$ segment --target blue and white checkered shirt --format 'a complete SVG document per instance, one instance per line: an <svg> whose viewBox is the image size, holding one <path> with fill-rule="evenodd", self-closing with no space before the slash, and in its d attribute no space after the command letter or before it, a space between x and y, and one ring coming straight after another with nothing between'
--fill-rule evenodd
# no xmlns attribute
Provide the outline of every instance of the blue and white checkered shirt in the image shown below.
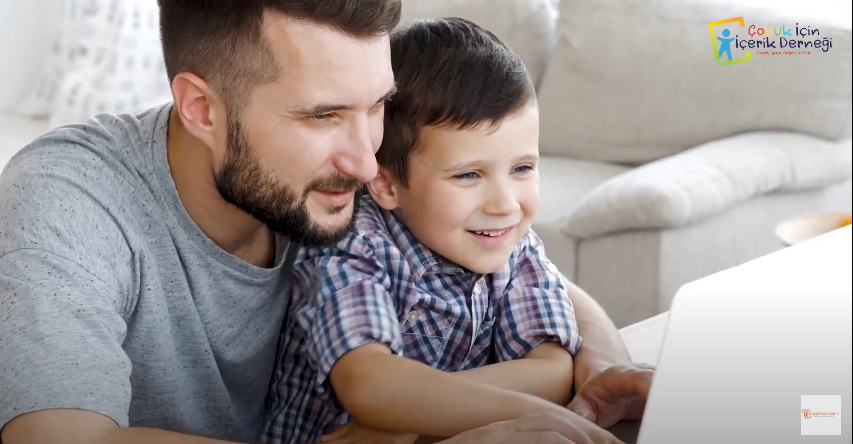
<svg viewBox="0 0 853 444"><path fill-rule="evenodd" d="M383 210L368 196L363 196L354 231L333 248L305 249L297 259L289 320L283 332L275 371L269 395L265 430L260 439L263 443L307 444L318 442L323 435L332 432L351 419L335 398L329 382L329 374L336 361L350 351L369 343L384 343L394 352L444 371L452 372L481 367L489 363L518 359L545 341L560 342L574 357L581 344L571 301L556 269L545 256L541 242L532 231L522 239L503 270L489 275L475 275L437 255L418 242L409 230L389 212Z"/></svg>

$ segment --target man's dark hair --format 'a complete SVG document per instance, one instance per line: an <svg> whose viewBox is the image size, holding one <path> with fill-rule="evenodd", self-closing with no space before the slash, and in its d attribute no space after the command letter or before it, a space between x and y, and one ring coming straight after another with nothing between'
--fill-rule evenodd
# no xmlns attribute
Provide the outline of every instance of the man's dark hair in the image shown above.
<svg viewBox="0 0 853 444"><path fill-rule="evenodd" d="M180 72L191 72L209 82L216 91L227 98L231 107L242 107L245 93L254 86L277 79L278 71L267 41L262 36L262 25L266 13L281 14L293 19L304 20L331 27L354 37L374 37L390 33L399 22L401 11L401 0L158 0L160 11L160 30L166 68L170 83Z"/></svg>
<svg viewBox="0 0 853 444"><path fill-rule="evenodd" d="M385 108L385 125L383 141L377 155L378 163L405 187L408 183L408 162L410 155L418 149L421 130L426 126L463 130L478 128L482 125L498 127L503 119L520 111L535 101L536 92L523 61L493 34L468 20L457 18L445 18L432 20L420 20L397 30L391 36L391 56L397 91Z"/></svg>

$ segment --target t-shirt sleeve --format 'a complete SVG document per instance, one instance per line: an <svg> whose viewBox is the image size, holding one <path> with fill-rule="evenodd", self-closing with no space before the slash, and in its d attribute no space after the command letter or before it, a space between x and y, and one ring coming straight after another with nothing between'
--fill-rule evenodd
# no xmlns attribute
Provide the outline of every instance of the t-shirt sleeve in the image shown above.
<svg viewBox="0 0 853 444"><path fill-rule="evenodd" d="M319 250L309 261L299 290L309 302L297 315L301 326L308 334L308 359L317 373L317 385L324 391L330 373L336 362L346 354L367 344L377 343L387 345L393 353L400 354L402 349L401 332L391 291L391 286L387 268L382 259L383 254L364 236L353 234L334 248Z"/></svg>
<svg viewBox="0 0 853 444"><path fill-rule="evenodd" d="M544 247L538 237L531 230L522 243L508 287L499 305L498 316L499 325L495 335L497 360L507 361L521 358L532 349L545 342L557 342L574 356L579 352L581 341L572 304L558 271L545 255Z"/></svg>
<svg viewBox="0 0 853 444"><path fill-rule="evenodd" d="M109 417L120 426L127 426L131 391L130 381L131 363L121 347L126 331L123 314L131 302L129 296L128 247L115 223L99 200L99 191L104 185L95 185L96 173L85 170L86 160L73 154L73 147L64 151L30 150L14 159L0 177L0 428L19 415L46 409L69 408L93 411Z"/></svg>

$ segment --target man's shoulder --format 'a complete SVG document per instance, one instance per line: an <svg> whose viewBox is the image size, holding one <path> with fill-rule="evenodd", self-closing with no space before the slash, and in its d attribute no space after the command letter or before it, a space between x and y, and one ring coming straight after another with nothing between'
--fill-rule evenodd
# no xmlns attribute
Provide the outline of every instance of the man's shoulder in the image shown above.
<svg viewBox="0 0 853 444"><path fill-rule="evenodd" d="M88 171L100 173L104 169L114 173L125 170L151 166L148 160L151 155L150 147L157 121L165 110L165 106L151 109L139 114L99 114L81 123L69 124L51 129L25 146L12 157L3 173L3 176L28 173L36 171L70 173ZM97 178L102 178L108 175L102 174Z"/></svg>
<svg viewBox="0 0 853 444"><path fill-rule="evenodd" d="M0 252L33 246L77 245L98 239L106 243L120 240L122 229L116 226L126 220L130 224L136 218L131 214L138 203L144 175L139 169L147 167L142 152L151 150L142 146L152 137L145 138L146 127L153 127L149 120L153 118L154 110L138 115L99 115L83 123L58 127L37 138L14 156L0 175L0 225L4 226L4 235L0 243ZM137 154L127 155L135 150Z"/></svg>

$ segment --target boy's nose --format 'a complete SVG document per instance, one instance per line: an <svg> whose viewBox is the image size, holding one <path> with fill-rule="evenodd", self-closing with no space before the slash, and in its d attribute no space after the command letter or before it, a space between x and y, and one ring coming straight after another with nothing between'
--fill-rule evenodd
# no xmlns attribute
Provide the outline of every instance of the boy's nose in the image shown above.
<svg viewBox="0 0 853 444"><path fill-rule="evenodd" d="M482 209L485 214L498 216L514 214L519 210L520 205L514 194L508 187L502 186L493 186L488 194Z"/></svg>

